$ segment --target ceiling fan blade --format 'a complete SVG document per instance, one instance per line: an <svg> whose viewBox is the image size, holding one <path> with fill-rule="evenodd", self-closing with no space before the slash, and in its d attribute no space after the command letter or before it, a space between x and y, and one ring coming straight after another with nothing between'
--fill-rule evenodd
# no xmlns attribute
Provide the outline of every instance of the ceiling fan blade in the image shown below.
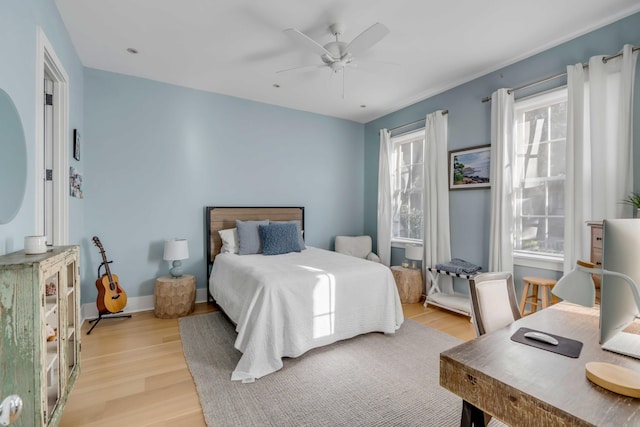
<svg viewBox="0 0 640 427"><path fill-rule="evenodd" d="M330 57L332 57L331 53L318 43L303 33L293 28L289 28L282 31L300 45L305 46L320 55L327 55Z"/></svg>
<svg viewBox="0 0 640 427"><path fill-rule="evenodd" d="M387 27L380 23L376 23L364 31L349 43L345 49L345 52L352 55L356 55L370 48L381 40L391 32Z"/></svg>
<svg viewBox="0 0 640 427"><path fill-rule="evenodd" d="M306 69L311 68L323 68L327 66L323 64L324 65L308 65L295 67L276 71L276 73L281 73L290 71Z"/></svg>

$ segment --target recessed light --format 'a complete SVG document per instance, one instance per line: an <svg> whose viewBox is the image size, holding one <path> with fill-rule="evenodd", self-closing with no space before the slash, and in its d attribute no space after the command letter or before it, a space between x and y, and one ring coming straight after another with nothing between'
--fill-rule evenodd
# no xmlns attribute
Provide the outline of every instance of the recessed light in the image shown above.
<svg viewBox="0 0 640 427"><path fill-rule="evenodd" d="M126 51L132 54L138 54L138 50L134 48L127 48Z"/></svg>
<svg viewBox="0 0 640 427"><path fill-rule="evenodd" d="M280 88L280 85L278 84L273 84L273 87L276 88Z"/></svg>

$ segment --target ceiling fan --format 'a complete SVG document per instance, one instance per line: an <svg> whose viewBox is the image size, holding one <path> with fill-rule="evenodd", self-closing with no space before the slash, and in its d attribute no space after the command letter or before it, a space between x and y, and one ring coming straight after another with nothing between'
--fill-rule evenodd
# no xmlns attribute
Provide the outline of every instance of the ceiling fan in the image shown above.
<svg viewBox="0 0 640 427"><path fill-rule="evenodd" d="M329 30L335 37L335 41L329 42L323 46L305 34L294 28L285 29L284 33L291 37L293 41L319 55L323 63L319 65L311 65L296 67L278 71L278 73L305 68L314 67L322 68L327 67L331 69L333 74L343 71L343 98L344 96L344 69L348 66L353 63L355 56L369 49L389 34L390 30L384 25L380 23L375 23L357 36L349 43L340 40L340 36L344 33L345 26L339 23L335 23L329 26Z"/></svg>

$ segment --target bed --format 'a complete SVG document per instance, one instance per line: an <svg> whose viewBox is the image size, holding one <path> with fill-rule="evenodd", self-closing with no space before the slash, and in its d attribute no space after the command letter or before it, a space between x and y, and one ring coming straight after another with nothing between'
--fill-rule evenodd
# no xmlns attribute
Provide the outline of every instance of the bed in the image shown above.
<svg viewBox="0 0 640 427"><path fill-rule="evenodd" d="M400 300L390 268L381 264L309 246L299 252L290 252L277 255L220 253L222 242L218 231L232 229L238 220L245 221L268 220L275 221L297 221L300 232L304 231L304 208L244 208L206 207L209 290L211 297L235 325L238 335L234 346L243 353L230 379L249 382L281 369L283 357L297 357L309 350L369 332L394 333L404 321Z"/></svg>

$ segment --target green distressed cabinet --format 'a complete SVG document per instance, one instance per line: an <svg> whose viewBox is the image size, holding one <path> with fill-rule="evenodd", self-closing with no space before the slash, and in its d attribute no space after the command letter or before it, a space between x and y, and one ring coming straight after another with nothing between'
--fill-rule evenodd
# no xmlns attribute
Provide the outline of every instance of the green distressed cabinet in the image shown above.
<svg viewBox="0 0 640 427"><path fill-rule="evenodd" d="M2 388L1 398L17 393L22 399L24 404L21 416L12 426L55 426L59 423L65 403L80 372L79 269L79 246L62 246L50 248L45 254L27 255L22 251L0 256L0 327L3 333L0 343L0 384Z"/></svg>

